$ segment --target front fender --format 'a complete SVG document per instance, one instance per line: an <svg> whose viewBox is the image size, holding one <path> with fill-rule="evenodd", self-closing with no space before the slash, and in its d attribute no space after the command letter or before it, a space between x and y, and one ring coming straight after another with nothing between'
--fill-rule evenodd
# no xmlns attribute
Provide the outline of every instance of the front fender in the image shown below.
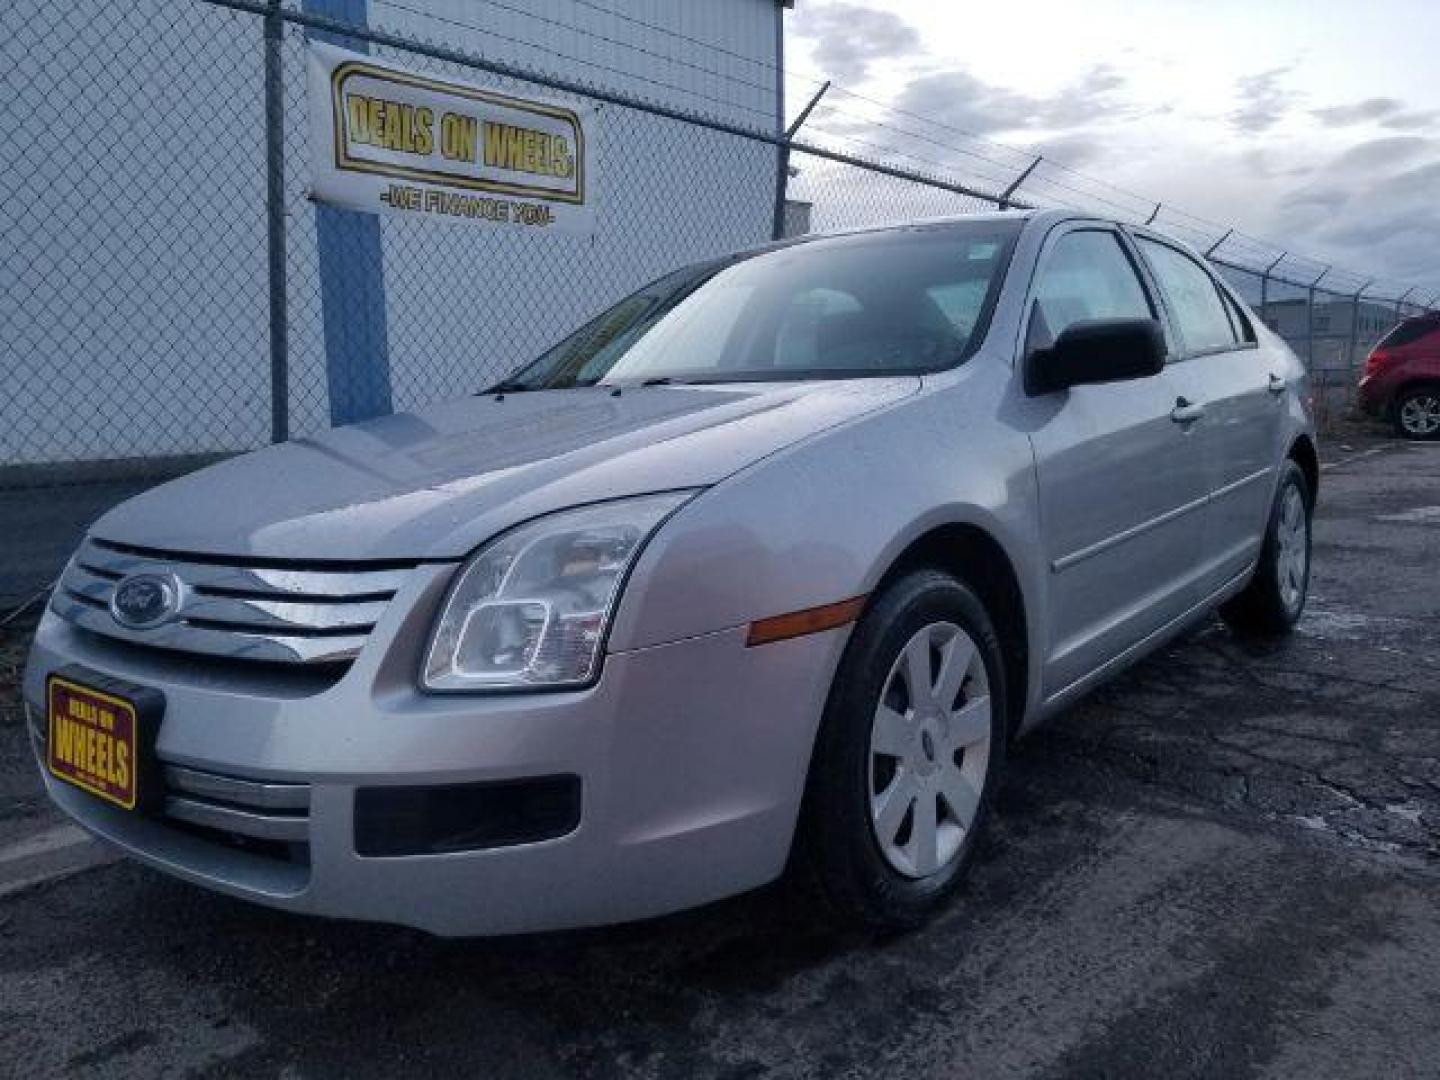
<svg viewBox="0 0 1440 1080"><path fill-rule="evenodd" d="M742 625L766 617L821 606L871 592L904 551L929 531L945 525L965 524L986 531L1010 557L1020 584L1032 639L1045 622L1033 457L1025 434L1002 423L993 404L1006 392L1010 368L996 357L986 365L978 359L931 383L918 395L769 457L702 494L669 520L640 557L617 615L609 643L612 651L642 648ZM1039 640L1031 640L1032 666L1043 653Z"/></svg>

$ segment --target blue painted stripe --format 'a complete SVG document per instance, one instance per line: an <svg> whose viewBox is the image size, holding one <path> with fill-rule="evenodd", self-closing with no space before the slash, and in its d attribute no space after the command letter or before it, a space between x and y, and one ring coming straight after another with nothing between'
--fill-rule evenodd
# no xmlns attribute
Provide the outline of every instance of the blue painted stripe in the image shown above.
<svg viewBox="0 0 1440 1080"><path fill-rule="evenodd" d="M382 247L378 215L319 205L315 209L328 394L331 424L340 425L389 414L393 411ZM303 0L302 10L361 26L368 24L368 0ZM357 51L369 51L366 42L315 32L311 35Z"/></svg>

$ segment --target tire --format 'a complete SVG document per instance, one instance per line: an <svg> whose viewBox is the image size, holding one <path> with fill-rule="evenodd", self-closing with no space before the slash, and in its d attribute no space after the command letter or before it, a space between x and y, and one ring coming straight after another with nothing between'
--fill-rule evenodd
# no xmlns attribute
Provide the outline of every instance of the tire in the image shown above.
<svg viewBox="0 0 1440 1080"><path fill-rule="evenodd" d="M1256 570L1247 588L1220 608L1221 617L1238 634L1257 637L1275 637L1288 633L1300 618L1307 598L1310 572L1313 499L1303 472L1293 460L1287 460L1283 466Z"/></svg>
<svg viewBox="0 0 1440 1080"><path fill-rule="evenodd" d="M1440 385L1427 384L1406 389L1396 399L1393 408L1393 421L1397 434L1403 438L1415 440L1434 440L1440 437Z"/></svg>
<svg viewBox="0 0 1440 1080"><path fill-rule="evenodd" d="M1000 641L985 608L965 583L935 570L913 571L884 588L864 613L845 650L823 717L809 777L799 839L801 874L832 915L848 925L884 932L916 928L957 889L971 860L1003 768L1008 716ZM941 678L952 685L964 660L964 676L954 693L952 711L940 708ZM932 686L913 697L909 685L927 677L918 674L922 652ZM933 818L933 834L924 825Z"/></svg>

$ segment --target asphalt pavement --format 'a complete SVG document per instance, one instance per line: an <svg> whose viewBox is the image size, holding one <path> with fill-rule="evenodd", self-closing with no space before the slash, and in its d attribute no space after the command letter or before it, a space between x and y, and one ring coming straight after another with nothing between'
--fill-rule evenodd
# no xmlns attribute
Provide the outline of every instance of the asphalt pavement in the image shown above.
<svg viewBox="0 0 1440 1080"><path fill-rule="evenodd" d="M827 931L781 887L675 917L607 930L485 941L442 941L412 931L288 916L219 897L106 855L57 819L40 794L13 691L24 633L0 629L0 1074L22 1076L241 1076L728 1077L1432 1077L1440 1075L1440 464L1440 448L1370 440L1326 447L1310 608L1294 636L1274 645L1245 644L1215 621L1109 684L1015 748L993 828L959 900L928 928L881 940Z"/></svg>

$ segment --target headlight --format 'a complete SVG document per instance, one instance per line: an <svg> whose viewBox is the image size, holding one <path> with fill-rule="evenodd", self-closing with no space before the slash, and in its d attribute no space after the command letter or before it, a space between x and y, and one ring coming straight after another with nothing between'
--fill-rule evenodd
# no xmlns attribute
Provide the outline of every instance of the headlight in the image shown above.
<svg viewBox="0 0 1440 1080"><path fill-rule="evenodd" d="M421 680L427 689L444 691L575 686L588 682L598 669L600 651L623 581L646 541L662 521L695 493L684 491L620 500L553 514L520 526L494 540L470 559L453 585L433 633Z"/></svg>

